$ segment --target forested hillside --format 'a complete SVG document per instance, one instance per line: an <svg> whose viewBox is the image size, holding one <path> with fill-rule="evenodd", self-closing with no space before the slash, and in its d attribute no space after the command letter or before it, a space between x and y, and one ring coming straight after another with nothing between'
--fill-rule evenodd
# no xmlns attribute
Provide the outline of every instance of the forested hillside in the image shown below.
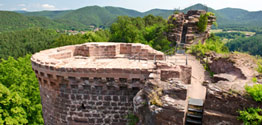
<svg viewBox="0 0 262 125"><path fill-rule="evenodd" d="M226 9L217 10L218 15L219 13L218 21L219 27L226 29L244 30L255 31L262 31L261 29L262 25L261 23L262 19L262 11L252 12L247 11L242 9L230 8L224 8Z"/></svg>
<svg viewBox="0 0 262 125"><path fill-rule="evenodd" d="M168 26L166 20L159 16L148 15L142 18L140 17L134 17L122 16L118 17L115 23L113 23L109 30L100 30L95 32L91 31L87 32L84 34L70 35L59 33L55 30L51 29L39 28L31 28L23 30L16 31L12 31L0 33L0 58L6 59L10 56L16 58L24 56L27 54L32 54L41 50L56 47L68 45L77 44L88 42L105 42L109 41L114 42L127 42L132 43L137 42L147 44L158 50L166 50L170 48L170 43L164 33L167 31Z"/></svg>
<svg viewBox="0 0 262 125"><path fill-rule="evenodd" d="M39 27L49 29L62 29L60 30L67 29L71 29L88 30L89 27L86 25L76 22L73 21L60 19L54 20L48 18L43 16L25 16L21 14L13 12L5 11L0 11L0 32L12 31L17 30L21 30L34 27Z"/></svg>
<svg viewBox="0 0 262 125"><path fill-rule="evenodd" d="M161 17L157 17L150 15L143 18L137 17L138 18L126 17L128 16L119 17L117 21L110 27L110 31L108 30L102 30L95 32L90 31L84 34L72 35L61 34L56 32L56 30L41 28L31 28L23 30L16 31L12 31L0 33L0 58L6 59L10 56L17 58L23 56L27 54L32 54L41 50L56 47L68 45L77 44L88 42L105 42L109 41L118 42L138 42L150 45L155 48L159 50L163 50L168 49L169 42L164 35L165 30L166 32L167 26L166 21Z"/></svg>
<svg viewBox="0 0 262 125"><path fill-rule="evenodd" d="M17 58L23 56L27 54L32 54L41 50L49 48L52 43L54 39L58 38L58 33L54 30L48 30L36 28L32 28L34 29L28 29L19 31L15 31L3 33L0 34L0 58L2 58L7 59L9 55L15 58Z"/></svg>
<svg viewBox="0 0 262 125"><path fill-rule="evenodd" d="M58 18L72 11L70 10L67 10L63 11L46 11L32 12L27 12L21 13L28 16L42 16L53 19L56 18Z"/></svg>
<svg viewBox="0 0 262 125"><path fill-rule="evenodd" d="M236 39L226 44L230 50L231 51L238 51L245 52L249 53L253 55L258 55L262 56L262 34L257 34L257 35L250 37L246 38L242 37Z"/></svg>
<svg viewBox="0 0 262 125"><path fill-rule="evenodd" d="M20 14L13 12L4 11L0 11L0 32L7 31L30 28L31 27L39 27L54 28L58 28L62 26L61 24L55 22L44 17L27 17L21 14Z"/></svg>
<svg viewBox="0 0 262 125"><path fill-rule="evenodd" d="M140 12L133 10L123 8L115 7L107 7L91 6L86 7L75 10L63 11L51 11L31 12L23 13L24 15L31 16L43 16L51 19L55 19L56 22L64 23L68 24L75 23L75 29L79 30L81 24L83 28L88 25L94 25L98 27L100 26L105 27L109 27L115 21L118 16L141 17L151 14L156 16L160 16L166 19L175 11L173 10L157 9L153 9L146 12ZM217 10L207 7L201 4L197 4L179 11L185 12L185 13L189 10L194 10L198 9L207 10L214 13L217 17L217 21L219 25L219 28L226 29L244 30L255 31L262 31L262 24L260 23L262 20L262 12L260 11L254 12L250 12L245 10L232 8L228 8ZM65 28L70 28L69 26Z"/></svg>

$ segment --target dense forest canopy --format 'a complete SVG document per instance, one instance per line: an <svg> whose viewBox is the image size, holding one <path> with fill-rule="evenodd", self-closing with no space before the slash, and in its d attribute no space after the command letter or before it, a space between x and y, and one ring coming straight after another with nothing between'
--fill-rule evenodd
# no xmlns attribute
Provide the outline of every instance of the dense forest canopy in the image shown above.
<svg viewBox="0 0 262 125"><path fill-rule="evenodd" d="M0 67L0 124L12 125L27 124L32 124L36 125L43 124L42 112L42 108L40 100L40 95L38 82L32 69L30 60L31 54L26 56L21 58L21 57L16 60L12 57L10 57L6 60L1 60Z"/></svg>
<svg viewBox="0 0 262 125"><path fill-rule="evenodd" d="M138 18L126 17L128 16L119 17L117 21L110 28L110 30L100 30L95 32L91 31L87 32L84 34L70 35L59 33L54 30L50 29L37 28L33 28L17 31L13 31L0 33L0 58L6 59L10 56L16 58L21 57L27 54L32 54L41 50L62 46L68 45L79 44L87 42L109 42L107 41L116 42L127 42L132 43L137 42L147 44L153 47L158 50L168 50L170 43L164 34L166 30L167 26L166 21L161 17L157 17L152 15L148 15L143 18L137 17Z"/></svg>
<svg viewBox="0 0 262 125"><path fill-rule="evenodd" d="M215 35L220 37L221 38L231 39L235 39L240 37L244 37L247 36L243 33L239 32L218 32L220 33L215 33Z"/></svg>
<svg viewBox="0 0 262 125"><path fill-rule="evenodd" d="M231 51L238 51L245 52L249 53L253 55L260 55L261 57L262 53L262 34L259 34L255 35L251 37L241 37L233 40L226 44L230 50Z"/></svg>
<svg viewBox="0 0 262 125"><path fill-rule="evenodd" d="M115 24L114 22L110 28L111 35L110 40L110 41L117 42L124 42L133 43L137 42L149 45L154 48L158 50L162 50L163 51L169 49L170 47L171 42L167 40L167 38L164 34L167 30L167 22L163 18L158 16L149 15L142 18L139 17L135 18L124 16L118 17L118 19Z"/></svg>
<svg viewBox="0 0 262 125"><path fill-rule="evenodd" d="M45 49L50 48L50 45L53 44L53 40L57 38L59 36L57 32L55 30L51 30L36 28L31 28L33 29L28 29L19 31L15 31L3 33L0 34L0 58L2 58L6 59L10 56L17 58L23 56L27 54L32 54L41 50Z"/></svg>

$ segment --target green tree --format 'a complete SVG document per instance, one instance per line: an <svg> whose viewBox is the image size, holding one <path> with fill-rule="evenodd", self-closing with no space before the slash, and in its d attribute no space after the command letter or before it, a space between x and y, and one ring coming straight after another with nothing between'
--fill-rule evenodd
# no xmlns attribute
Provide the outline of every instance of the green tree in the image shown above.
<svg viewBox="0 0 262 125"><path fill-rule="evenodd" d="M118 17L118 19L115 23L114 22L110 28L111 36L109 41L118 42L137 43L141 43L149 45L154 48L162 51L166 50L170 48L169 46L171 42L167 40L165 33L167 30L167 21L165 20L161 17L150 15L148 15L143 18L137 17L139 18L133 18L125 16L122 17Z"/></svg>
<svg viewBox="0 0 262 125"><path fill-rule="evenodd" d="M37 52L41 50L50 48L50 46L54 39L58 37L60 35L54 30L49 30L38 28L30 28L32 29L28 29L19 31L14 31L10 32L0 33L0 58L2 58L7 59L9 55L10 56L16 58L24 56L27 54L31 54Z"/></svg>
<svg viewBox="0 0 262 125"><path fill-rule="evenodd" d="M37 80L31 66L30 55L28 55L22 58L21 57L16 60L10 56L7 60L3 60L0 64L0 124L16 125L21 124L43 124L42 112L40 96L38 81Z"/></svg>
<svg viewBox="0 0 262 125"><path fill-rule="evenodd" d="M213 51L217 53L225 53L229 52L228 48L225 45L221 40L221 39L213 34L211 34L209 38L208 38L204 44L203 45L200 41L198 44L191 46L189 50L190 50L190 52L199 56L203 56L208 52Z"/></svg>
<svg viewBox="0 0 262 125"><path fill-rule="evenodd" d="M258 34L256 35L255 35L251 37L240 37L231 41L226 44L230 50L231 51L236 51L247 52L253 55L262 55L262 34Z"/></svg>
<svg viewBox="0 0 262 125"><path fill-rule="evenodd" d="M142 18L136 18L136 19L125 16L120 16L116 22L117 23L113 23L110 28L111 36L110 41L117 42L128 42L126 43L142 42L142 43L146 40L144 40L142 31L138 29L142 29L144 23L142 22L144 21L140 19Z"/></svg>

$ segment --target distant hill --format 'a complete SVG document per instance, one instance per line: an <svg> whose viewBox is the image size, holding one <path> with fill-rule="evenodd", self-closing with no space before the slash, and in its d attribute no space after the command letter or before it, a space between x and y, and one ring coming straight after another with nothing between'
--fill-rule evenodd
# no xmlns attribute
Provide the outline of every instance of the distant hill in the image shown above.
<svg viewBox="0 0 262 125"><path fill-rule="evenodd" d="M53 18L57 18L63 16L68 13L72 11L70 10L67 10L63 11L46 11L32 12L23 12L24 15L29 16L42 16L53 19Z"/></svg>
<svg viewBox="0 0 262 125"><path fill-rule="evenodd" d="M173 14L174 10L170 10L158 9L153 9L148 11L142 14L145 16L151 14L156 16L160 16L166 19L171 15Z"/></svg>
<svg viewBox="0 0 262 125"><path fill-rule="evenodd" d="M21 17L21 22L25 22L28 19L31 24L30 18L33 18L34 21L37 15L39 19L41 16L45 22L50 22L50 24L42 24L43 25L47 25L51 27L54 25L64 25L62 27L68 29L72 28L73 29L85 29L91 25L99 26L108 27L116 20L118 16L122 16L141 17L151 14L157 16L161 16L166 19L175 11L173 10L157 9L153 9L143 13L134 10L117 7L109 7L89 6L75 10L57 11L50 11L28 12L18 12L28 17ZM201 4L198 4L191 6L180 11L187 13L188 10L197 10L195 9L207 10L215 13L217 17L217 21L220 28L224 28L226 27L230 28L247 27L262 27L262 11L252 12L247 11L242 9L230 8L226 8L218 10L213 9L205 6ZM0 20L6 20L6 18L2 18L2 15L0 15ZM38 24L41 24L41 20ZM18 18L15 19L18 20ZM11 27L13 26L8 26Z"/></svg>
<svg viewBox="0 0 262 125"><path fill-rule="evenodd" d="M60 20L53 20L43 16L25 16L19 13L6 11L0 11L0 32L16 30L20 30L29 28L34 27L41 27L51 29L86 29L89 27L87 26L77 22L73 22L66 20L58 19Z"/></svg>
<svg viewBox="0 0 262 125"><path fill-rule="evenodd" d="M120 16L142 17L151 14L157 16L162 16L162 17L167 19L172 13L173 15L174 10L157 9L153 9L144 13L129 9L122 8L118 7L105 7L93 6L89 6L87 7L81 8L76 10L66 11L47 11L33 12L23 13L24 15L31 16L44 16L48 18L65 20L73 22L78 22L85 25L91 25L102 26L100 25L107 27L111 25L116 19L119 15ZM201 9L205 9L206 7L200 4L195 5L187 8L181 11L186 12L189 10ZM214 10L210 8L209 8L209 10Z"/></svg>
<svg viewBox="0 0 262 125"><path fill-rule="evenodd" d="M21 13L29 13L27 11L21 10L17 10L12 12Z"/></svg>
<svg viewBox="0 0 262 125"><path fill-rule="evenodd" d="M156 9L151 9L153 10L150 10L144 13L144 16L150 14L157 16L161 16L166 19L172 14L174 13L174 10L157 9ZM213 9L205 6L201 4L195 4L195 5L188 7L182 10L179 11L186 13L190 10L208 10L208 11L216 13L217 12Z"/></svg>
<svg viewBox="0 0 262 125"><path fill-rule="evenodd" d="M217 12L220 16L220 18L218 18L218 23L221 25L226 25L224 26L231 25L248 26L257 26L261 27L262 25L262 11L250 12L242 9L230 8L225 8L223 9L217 10Z"/></svg>
<svg viewBox="0 0 262 125"><path fill-rule="evenodd" d="M7 31L19 29L25 29L31 27L54 27L58 26L58 28L60 24L55 23L55 22L44 17L28 17L18 13L5 11L0 11L0 31Z"/></svg>
<svg viewBox="0 0 262 125"><path fill-rule="evenodd" d="M115 7L108 7L90 6L92 7L87 7L81 8L71 12L67 13L60 17L55 17L55 19L59 19L68 20L75 22L78 22L82 24L87 25L106 26L106 27L111 25L116 19L119 16L129 16L133 17L142 16L142 13L141 13L137 11L121 8Z"/></svg>

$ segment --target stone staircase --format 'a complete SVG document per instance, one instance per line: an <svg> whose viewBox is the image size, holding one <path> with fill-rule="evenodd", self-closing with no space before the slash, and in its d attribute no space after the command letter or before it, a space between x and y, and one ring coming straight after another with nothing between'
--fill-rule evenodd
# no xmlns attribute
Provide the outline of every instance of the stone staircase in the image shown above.
<svg viewBox="0 0 262 125"><path fill-rule="evenodd" d="M203 111L203 107L204 101L201 99L197 99L189 98L188 105L187 113L186 114L185 125L202 125Z"/></svg>

